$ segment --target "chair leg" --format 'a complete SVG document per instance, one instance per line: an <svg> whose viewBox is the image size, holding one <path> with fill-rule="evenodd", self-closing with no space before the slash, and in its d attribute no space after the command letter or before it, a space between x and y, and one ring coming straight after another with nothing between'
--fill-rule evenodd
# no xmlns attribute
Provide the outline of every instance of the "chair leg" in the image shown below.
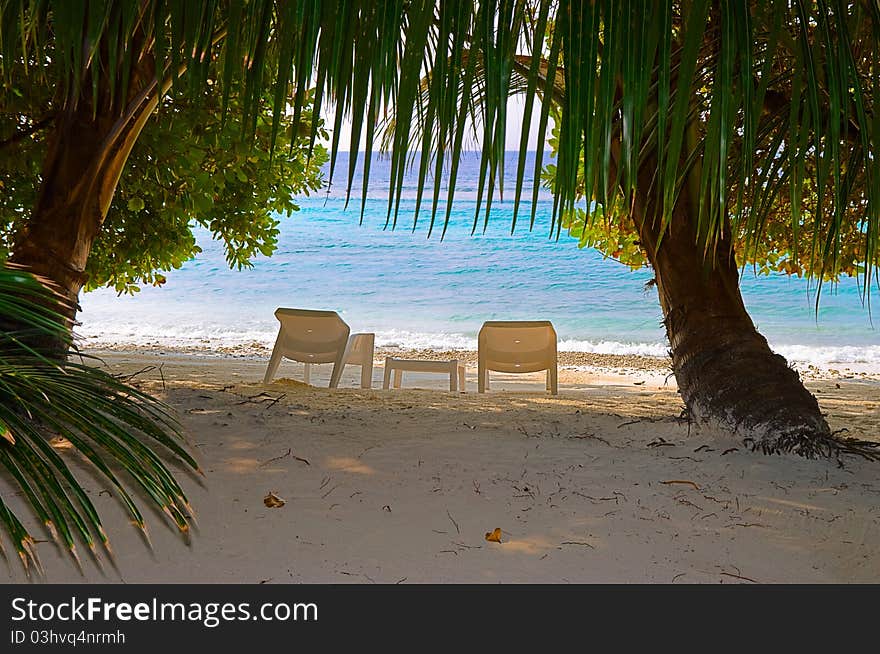
<svg viewBox="0 0 880 654"><path fill-rule="evenodd" d="M270 383L278 368L282 359L282 350L278 340L277 339L264 377L263 383L266 384Z"/></svg>
<svg viewBox="0 0 880 654"><path fill-rule="evenodd" d="M488 389L488 371L482 361L478 361L478 393L485 393Z"/></svg>
<svg viewBox="0 0 880 654"><path fill-rule="evenodd" d="M345 365L343 360L341 358L334 362L329 385L329 388L337 388Z"/></svg>
<svg viewBox="0 0 880 654"><path fill-rule="evenodd" d="M365 360L362 365L361 372L361 387L364 389L372 389L372 377L373 367L372 356L369 360Z"/></svg>
<svg viewBox="0 0 880 654"><path fill-rule="evenodd" d="M548 370L548 390L554 395L558 395L558 380L557 365L554 361L554 364Z"/></svg>
<svg viewBox="0 0 880 654"><path fill-rule="evenodd" d="M395 389L401 388L402 378L402 373L403 371L399 369L394 369L394 378L393 385Z"/></svg>
<svg viewBox="0 0 880 654"><path fill-rule="evenodd" d="M383 385L383 389L389 389L391 379L391 375L392 369L391 370L390 358L386 358L384 368Z"/></svg>
<svg viewBox="0 0 880 654"><path fill-rule="evenodd" d="M307 362L305 363L304 364L304 383L306 384L310 384L310 370L311 364Z"/></svg>
<svg viewBox="0 0 880 654"><path fill-rule="evenodd" d="M449 386L451 392L455 392L458 390L457 377L458 364L457 359L450 363L449 376Z"/></svg>
<svg viewBox="0 0 880 654"><path fill-rule="evenodd" d="M461 392L466 392L466 372L464 366L458 366L457 375L458 373L458 390Z"/></svg>

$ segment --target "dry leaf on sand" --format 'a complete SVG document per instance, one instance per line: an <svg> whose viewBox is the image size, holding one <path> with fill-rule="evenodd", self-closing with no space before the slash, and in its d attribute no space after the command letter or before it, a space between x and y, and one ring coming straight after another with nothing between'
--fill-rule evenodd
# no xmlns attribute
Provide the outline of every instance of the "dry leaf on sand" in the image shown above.
<svg viewBox="0 0 880 654"><path fill-rule="evenodd" d="M496 527L492 532L487 532L485 535L485 540L493 542L501 543L502 530Z"/></svg>
<svg viewBox="0 0 880 654"><path fill-rule="evenodd" d="M283 507L286 503L286 501L273 492L269 492L263 499L265 506L269 508L278 508Z"/></svg>

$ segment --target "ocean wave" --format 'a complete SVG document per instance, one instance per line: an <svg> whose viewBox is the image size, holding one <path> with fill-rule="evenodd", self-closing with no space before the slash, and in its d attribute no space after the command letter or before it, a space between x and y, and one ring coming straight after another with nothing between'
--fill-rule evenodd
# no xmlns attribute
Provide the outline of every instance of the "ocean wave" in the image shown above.
<svg viewBox="0 0 880 654"><path fill-rule="evenodd" d="M199 322L185 323L131 322L83 324L78 331L81 346L107 345L124 346L162 346L172 348L225 349L246 346L272 347L277 331L277 325L274 321L253 323L231 327ZM880 345L850 346L834 346L799 344L771 345L774 350L795 364L828 367L844 364L866 364L880 367ZM402 349L473 350L477 348L476 334L439 331L435 332L398 329L376 330L376 345L380 347L398 347ZM625 342L603 339L590 340L586 339L561 338L558 345L559 351L605 354L667 357L668 345L664 342Z"/></svg>
<svg viewBox="0 0 880 654"><path fill-rule="evenodd" d="M563 339L559 341L557 349L561 351L576 352L583 352L603 354L630 355L664 357L668 356L668 345L660 342L647 343L633 342L622 342L606 340L600 340L596 341L586 340Z"/></svg>
<svg viewBox="0 0 880 654"><path fill-rule="evenodd" d="M833 366L837 364L845 364L854 363L880 366L880 345L854 346L822 346L800 345L780 345L772 348L791 362L804 363L821 367Z"/></svg>

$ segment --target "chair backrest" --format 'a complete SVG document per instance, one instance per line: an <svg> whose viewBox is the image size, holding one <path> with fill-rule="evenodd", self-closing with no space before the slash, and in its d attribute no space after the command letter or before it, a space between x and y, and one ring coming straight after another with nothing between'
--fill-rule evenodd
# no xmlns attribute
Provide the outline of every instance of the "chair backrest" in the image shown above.
<svg viewBox="0 0 880 654"><path fill-rule="evenodd" d="M483 324L478 337L478 355L481 362L487 369L503 372L535 372L547 369L556 361L557 347L557 335L550 321L488 321Z"/></svg>
<svg viewBox="0 0 880 654"><path fill-rule="evenodd" d="M335 311L325 311L285 308L278 308L274 314L281 324L280 337L283 355L287 358L303 362L318 363L326 363L335 362L341 355L349 338L350 328Z"/></svg>

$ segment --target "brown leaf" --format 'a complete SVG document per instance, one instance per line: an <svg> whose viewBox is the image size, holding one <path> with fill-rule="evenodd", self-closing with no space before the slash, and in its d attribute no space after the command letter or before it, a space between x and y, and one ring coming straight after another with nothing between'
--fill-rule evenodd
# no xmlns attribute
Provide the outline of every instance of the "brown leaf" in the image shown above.
<svg viewBox="0 0 880 654"><path fill-rule="evenodd" d="M492 532L487 532L485 535L485 541L496 542L501 543L502 530L496 527Z"/></svg>
<svg viewBox="0 0 880 654"><path fill-rule="evenodd" d="M263 501L266 507L271 508L278 508L282 507L286 504L285 500L277 495L273 492L269 492L264 498Z"/></svg>

